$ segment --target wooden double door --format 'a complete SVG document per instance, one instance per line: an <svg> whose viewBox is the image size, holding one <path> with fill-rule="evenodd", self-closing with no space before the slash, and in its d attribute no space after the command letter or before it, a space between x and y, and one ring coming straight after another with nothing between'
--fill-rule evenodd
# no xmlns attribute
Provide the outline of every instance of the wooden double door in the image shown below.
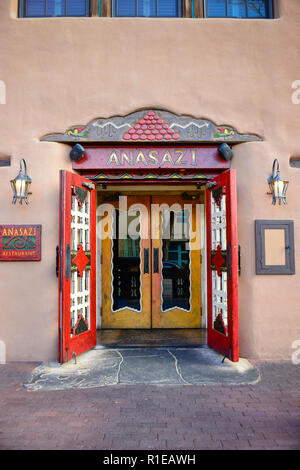
<svg viewBox="0 0 300 470"><path fill-rule="evenodd" d="M200 231L199 201L183 200L181 196L150 196L124 196L111 203L111 207L101 226L102 236L102 294L101 327L105 329L193 328L201 328L201 290Z"/></svg>

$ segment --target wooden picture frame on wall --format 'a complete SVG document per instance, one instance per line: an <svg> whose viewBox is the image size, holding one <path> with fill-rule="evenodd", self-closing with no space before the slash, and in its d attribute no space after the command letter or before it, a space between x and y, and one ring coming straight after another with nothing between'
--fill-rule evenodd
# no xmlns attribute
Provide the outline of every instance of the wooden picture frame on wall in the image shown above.
<svg viewBox="0 0 300 470"><path fill-rule="evenodd" d="M295 259L294 236L294 222L290 220L255 220L255 227L256 261L256 274L261 275L280 275L295 274Z"/></svg>

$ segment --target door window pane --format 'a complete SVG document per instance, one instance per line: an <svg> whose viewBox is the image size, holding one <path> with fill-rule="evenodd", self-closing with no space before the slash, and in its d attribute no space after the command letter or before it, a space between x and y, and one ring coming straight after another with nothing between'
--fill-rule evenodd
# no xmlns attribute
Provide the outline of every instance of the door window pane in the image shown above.
<svg viewBox="0 0 300 470"><path fill-rule="evenodd" d="M177 3L179 3L175 0L172 1L168 0L160 0L158 3L158 15L156 16L167 17L174 17L178 16L177 11Z"/></svg>
<svg viewBox="0 0 300 470"><path fill-rule="evenodd" d="M48 16L64 16L65 14L65 0L48 0L48 4L47 2L48 8Z"/></svg>
<svg viewBox="0 0 300 470"><path fill-rule="evenodd" d="M263 0L249 0L248 3L248 16L251 17L267 17L266 4L267 3Z"/></svg>
<svg viewBox="0 0 300 470"><path fill-rule="evenodd" d="M233 17L243 17L247 16L246 5L246 1L244 0L229 0L228 3L228 16Z"/></svg>
<svg viewBox="0 0 300 470"><path fill-rule="evenodd" d="M206 6L206 17L218 17L253 18L270 18L272 15L272 0L206 0L205 4Z"/></svg>
<svg viewBox="0 0 300 470"><path fill-rule="evenodd" d="M189 227L190 223L189 216L189 212L184 210L176 212L165 210L162 215L162 312L176 307L188 311L190 310L190 290L191 286L190 279L190 250Z"/></svg>
<svg viewBox="0 0 300 470"><path fill-rule="evenodd" d="M115 237L112 241L112 311L117 311L121 309L128 308L137 311L141 311L141 250L140 223L135 224L136 219L140 220L140 214L139 212L134 215L127 213L127 232L128 236L125 238L119 238L120 230L119 231L120 217L120 213L117 209L113 215L113 228L112 232ZM130 235L130 224L137 226L138 236Z"/></svg>
<svg viewBox="0 0 300 470"><path fill-rule="evenodd" d="M212 310L213 328L217 331L227 336L228 332L227 294L227 250L227 245L226 226L227 222L226 217L226 186L223 186L212 191L211 196L211 257L212 279Z"/></svg>
<svg viewBox="0 0 300 470"><path fill-rule="evenodd" d="M45 0L30 0L27 2L26 9L26 16L44 16L45 14Z"/></svg>
<svg viewBox="0 0 300 470"><path fill-rule="evenodd" d="M115 3L117 4L116 12L116 16L123 17L121 16L127 17L136 16L136 0L119 0Z"/></svg>
<svg viewBox="0 0 300 470"><path fill-rule="evenodd" d="M207 16L210 17L225 17L226 15L226 0L208 0L207 10Z"/></svg>
<svg viewBox="0 0 300 470"><path fill-rule="evenodd" d="M83 272L81 274L73 261L71 268L71 293L70 306L71 330L70 332L71 336L81 334L79 333L90 329L90 265L87 264ZM90 230L90 203L89 205L90 194L88 194L86 199L81 206L73 190L71 198L71 255L73 260L78 255L80 246L83 248L85 255L90 256L89 236Z"/></svg>
<svg viewBox="0 0 300 470"><path fill-rule="evenodd" d="M74 0L70 1L71 0L67 1L67 15L70 16L85 16L86 14L86 0Z"/></svg>
<svg viewBox="0 0 300 470"><path fill-rule="evenodd" d="M156 16L156 0L138 0L138 15L136 16L152 17Z"/></svg>
<svg viewBox="0 0 300 470"><path fill-rule="evenodd" d="M182 10L182 4L181 0L113 0L113 16L126 17L133 17L137 16L142 17L181 17L182 15L181 8Z"/></svg>
<svg viewBox="0 0 300 470"><path fill-rule="evenodd" d="M69 16L85 16L89 15L89 0L20 0L20 17L46 17Z"/></svg>

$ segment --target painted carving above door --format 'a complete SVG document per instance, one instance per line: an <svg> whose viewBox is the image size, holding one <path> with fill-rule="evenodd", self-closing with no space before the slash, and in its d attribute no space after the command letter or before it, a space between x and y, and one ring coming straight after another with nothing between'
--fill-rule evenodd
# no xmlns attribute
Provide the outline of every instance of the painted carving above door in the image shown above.
<svg viewBox="0 0 300 470"><path fill-rule="evenodd" d="M93 120L86 125L73 126L63 133L50 134L41 138L41 141L74 143L81 142L118 142L127 143L144 142L149 143L153 142L158 143L204 142L208 143L217 142L229 142L232 144L253 141L261 141L262 138L254 134L241 134L232 127L225 125L217 125L211 121L185 116L178 116L168 111L155 110L141 110L125 116L116 116L109 118L101 118Z"/></svg>

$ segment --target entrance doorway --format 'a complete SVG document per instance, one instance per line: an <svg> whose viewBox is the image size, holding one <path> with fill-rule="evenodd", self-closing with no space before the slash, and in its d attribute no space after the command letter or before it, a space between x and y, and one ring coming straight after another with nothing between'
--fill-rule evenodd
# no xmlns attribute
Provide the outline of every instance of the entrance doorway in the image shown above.
<svg viewBox="0 0 300 470"><path fill-rule="evenodd" d="M201 325L201 291L207 293L207 344L228 357L233 361L238 361L238 253L237 230L236 175L235 170L227 170L212 178L203 188L205 195L206 229L206 261L207 275L204 281L201 266L201 222L199 227L198 209L200 205L194 195L184 191L181 184L176 196L165 190L163 195L131 194L126 195L126 209L124 209L122 196L104 198L102 206L104 213L99 215L96 200L96 184L83 176L65 171L60 171L60 236L57 254L57 272L59 279L59 361L63 362L96 346L97 340L97 302L101 301L101 328L106 329L143 329L151 331L173 329L198 329ZM102 259L97 261L99 242L101 246ZM103 291L99 297L99 285Z"/></svg>
<svg viewBox="0 0 300 470"><path fill-rule="evenodd" d="M201 327L201 264L199 196L170 195L166 196L133 195L127 196L123 195L105 206L101 227L102 233L102 286L101 329L188 329Z"/></svg>

